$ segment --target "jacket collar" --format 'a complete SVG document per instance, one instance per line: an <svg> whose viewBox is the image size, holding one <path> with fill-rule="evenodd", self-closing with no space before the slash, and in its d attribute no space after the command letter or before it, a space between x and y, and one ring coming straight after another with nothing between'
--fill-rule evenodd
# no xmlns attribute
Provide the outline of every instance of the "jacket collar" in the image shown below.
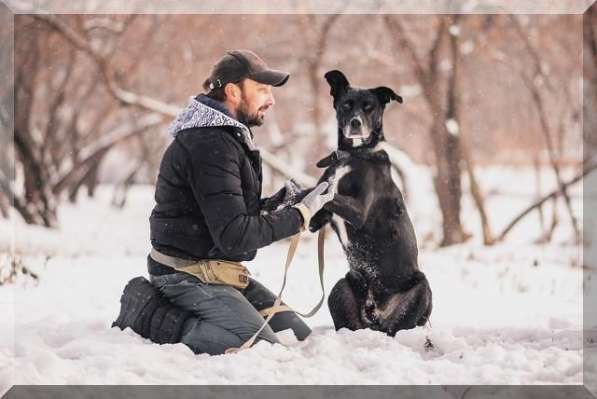
<svg viewBox="0 0 597 399"><path fill-rule="evenodd" d="M229 113L223 104L202 94L195 97L190 97L189 103L183 111L179 113L169 127L168 132L171 136L175 137L180 131L191 128L206 127L229 126L237 128L241 133L242 139L251 152L258 150L252 140L252 133L248 127L234 119Z"/></svg>

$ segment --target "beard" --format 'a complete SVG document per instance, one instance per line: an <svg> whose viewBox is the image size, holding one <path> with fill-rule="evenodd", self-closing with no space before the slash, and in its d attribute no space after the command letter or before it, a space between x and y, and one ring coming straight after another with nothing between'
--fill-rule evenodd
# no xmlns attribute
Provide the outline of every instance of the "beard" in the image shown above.
<svg viewBox="0 0 597 399"><path fill-rule="evenodd" d="M245 125L249 127L257 126L261 126L264 121L264 114L259 114L258 112L259 110L253 113L249 111L247 102L243 98L238 106L237 113L237 120Z"/></svg>

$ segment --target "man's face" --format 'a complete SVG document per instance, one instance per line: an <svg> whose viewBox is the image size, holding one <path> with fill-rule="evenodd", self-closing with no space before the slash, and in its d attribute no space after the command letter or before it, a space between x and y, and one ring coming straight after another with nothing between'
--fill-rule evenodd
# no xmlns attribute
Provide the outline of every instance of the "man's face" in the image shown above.
<svg viewBox="0 0 597 399"><path fill-rule="evenodd" d="M259 126L263 124L265 113L275 102L272 91L272 86L260 83L250 79L245 79L238 85L241 89L241 100L238 104L236 113L238 121L250 127L253 126Z"/></svg>

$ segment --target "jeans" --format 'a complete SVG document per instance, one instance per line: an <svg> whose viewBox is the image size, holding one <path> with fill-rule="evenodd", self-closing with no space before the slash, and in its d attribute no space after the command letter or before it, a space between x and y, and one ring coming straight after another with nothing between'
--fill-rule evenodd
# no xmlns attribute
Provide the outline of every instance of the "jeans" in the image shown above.
<svg viewBox="0 0 597 399"><path fill-rule="evenodd" d="M191 312L196 316L189 319L183 327L181 341L196 353L221 354L228 348L239 347L256 333L266 319L258 311L273 306L276 295L252 278L245 289L238 289L228 285L205 284L195 277L181 272L159 276L150 275L151 283L175 305ZM273 343L280 343L274 333L290 328L299 340L305 339L312 330L293 312L287 311L276 314L259 334L257 340L263 340Z"/></svg>

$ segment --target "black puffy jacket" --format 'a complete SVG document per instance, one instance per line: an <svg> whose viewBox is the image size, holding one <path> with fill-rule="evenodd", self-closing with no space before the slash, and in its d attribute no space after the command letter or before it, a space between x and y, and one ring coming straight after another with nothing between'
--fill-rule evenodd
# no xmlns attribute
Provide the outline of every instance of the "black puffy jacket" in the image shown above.
<svg viewBox="0 0 597 399"><path fill-rule="evenodd" d="M156 204L150 216L151 242L156 249L169 255L190 259L223 259L235 261L244 261L254 259L257 249L297 233L302 225L302 217L297 209L290 207L271 212L261 212L264 201L261 197L262 174L260 152L253 147L249 129L230 117L220 103L201 95L192 99L188 107L178 116L168 130L175 138L163 154L156 186L155 198ZM163 274L171 271L154 262L149 262L149 273L154 274Z"/></svg>

